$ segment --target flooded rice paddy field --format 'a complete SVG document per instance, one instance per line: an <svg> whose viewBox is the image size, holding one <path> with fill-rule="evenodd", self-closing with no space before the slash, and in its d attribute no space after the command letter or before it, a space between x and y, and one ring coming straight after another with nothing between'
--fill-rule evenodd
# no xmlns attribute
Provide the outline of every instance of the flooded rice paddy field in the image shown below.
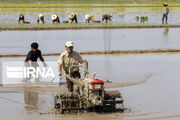
<svg viewBox="0 0 180 120"><path fill-rule="evenodd" d="M148 16L148 21L145 23L154 24L161 24L162 17L162 13L132 13L134 11L131 11L131 13L110 13L113 15L112 22L110 23L123 23L121 24L130 23L140 23L136 21L135 18L137 16L141 17L142 16ZM2 24L6 23L8 24L17 23L18 18L19 14L15 13L14 14L10 13L8 14L0 14L0 23ZM54 13L44 13L45 19L45 23L49 24L52 23L51 19L51 15L53 14L57 14L59 17L61 22L69 20L68 15L70 13L56 13L52 12ZM102 14L105 12L97 13L88 13L84 12L86 13L78 13L77 16L79 22L85 22L85 15L88 14L94 14L95 18L93 19L98 20L102 20ZM180 19L179 21L180 15L180 13L176 12L178 13L170 13L168 16L168 23L171 24L180 24ZM25 13L25 20L30 22L33 23L37 23L37 19L39 14L37 13ZM143 10L142 10L142 11L146 12Z"/></svg>
<svg viewBox="0 0 180 120"><path fill-rule="evenodd" d="M61 30L39 31L0 31L0 39L1 43L0 48L0 54L25 54L29 51L31 43L35 41L39 43L42 53L58 53L64 51L64 45L67 40L72 40L75 45L75 50L80 51L98 51L121 50L140 50L163 49L179 49L180 43L179 38L180 40L180 28L157 28L155 29L94 29L72 30Z"/></svg>
<svg viewBox="0 0 180 120"><path fill-rule="evenodd" d="M91 75L94 72L96 72L98 77L104 80L109 80L116 84L124 84L124 86L113 88L110 89L116 89L121 91L123 95L125 102L125 107L131 110L124 113L110 113L106 114L90 113L82 113L78 115L60 115L54 113L53 104L53 97L54 91L59 91L63 91L65 86L61 86L60 88L54 87L54 90L48 87L44 90L28 87L29 86L23 87L0 87L0 119L17 120L23 120L25 119L32 120L36 119L41 120L49 120L47 119L56 120L72 120L76 119L81 120L90 120L94 119L105 120L157 120L179 120L180 106L179 82L180 62L180 54L138 54L134 55L96 55L82 56L89 61L89 71ZM24 58L0 58L0 62L7 61L24 61ZM58 56L53 56L44 58L48 61L56 61L58 58ZM137 84L127 84L132 82L137 83L143 80L144 82Z"/></svg>

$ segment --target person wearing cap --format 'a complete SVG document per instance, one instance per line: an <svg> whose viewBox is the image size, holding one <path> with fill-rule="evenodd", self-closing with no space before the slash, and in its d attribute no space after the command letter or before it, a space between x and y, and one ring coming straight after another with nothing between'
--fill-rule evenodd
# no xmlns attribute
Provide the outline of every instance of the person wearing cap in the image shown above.
<svg viewBox="0 0 180 120"><path fill-rule="evenodd" d="M40 50L38 48L39 46L37 42L33 42L31 45L31 49L28 53L25 60L25 66L28 67L35 67L35 68L39 66L37 62L38 58L40 59L43 64L44 67L47 67L47 65L42 55ZM40 81L38 80L40 79L36 79L36 82ZM25 81L28 82L26 81L32 78L30 78Z"/></svg>
<svg viewBox="0 0 180 120"><path fill-rule="evenodd" d="M110 14L103 14L102 17L102 21L104 21L105 20L107 24L108 20L111 21L112 15Z"/></svg>
<svg viewBox="0 0 180 120"><path fill-rule="evenodd" d="M43 14L39 14L37 22L39 24L41 21L44 25L45 22L44 21L44 15Z"/></svg>
<svg viewBox="0 0 180 120"><path fill-rule="evenodd" d="M69 18L71 21L71 23L75 21L75 23L78 23L76 14L75 13L71 13L69 16Z"/></svg>
<svg viewBox="0 0 180 120"><path fill-rule="evenodd" d="M67 41L65 45L65 49L67 49L63 52L62 52L58 60L59 74L61 77L63 74L62 70L63 71L64 69L65 74L70 75L72 76L70 77L76 78L80 78L81 76L80 77L79 67L76 65L83 64L84 64L85 70L85 76L88 75L88 62L84 59L81 57L79 53L73 50L73 46L74 46L72 41ZM73 92L73 87L74 83L72 82L66 77L67 87L69 92ZM76 91L79 92L79 89Z"/></svg>
<svg viewBox="0 0 180 120"><path fill-rule="evenodd" d="M162 24L167 24L168 16L169 12L169 8L167 3L163 3L163 7L164 7L162 19Z"/></svg>
<svg viewBox="0 0 180 120"><path fill-rule="evenodd" d="M57 22L55 23L60 23L60 20L58 16L54 14L54 15L51 16L53 24L54 23Z"/></svg>

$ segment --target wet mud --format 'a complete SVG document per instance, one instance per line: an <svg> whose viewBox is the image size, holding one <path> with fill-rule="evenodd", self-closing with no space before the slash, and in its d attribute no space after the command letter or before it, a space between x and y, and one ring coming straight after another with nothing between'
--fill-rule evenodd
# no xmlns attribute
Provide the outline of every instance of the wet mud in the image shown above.
<svg viewBox="0 0 180 120"><path fill-rule="evenodd" d="M71 26L73 27L66 26L68 27L11 27L13 28L5 27L0 27L0 31L32 31L36 30L34 31L45 30L75 30L90 29L126 29L130 28L135 29L150 28L168 28L166 27L171 28L180 28L180 25L178 24L175 24L171 25L119 25L113 26L115 25L110 26L112 25L104 26L105 25L99 26L92 26L82 27L84 26L80 27L76 26L77 27Z"/></svg>
<svg viewBox="0 0 180 120"><path fill-rule="evenodd" d="M179 91L179 78L180 65L179 61L180 57L180 54L176 53L177 54L136 54L128 55L130 54L120 55L90 55L84 56L89 62L89 71L98 73L96 77L106 81L107 90L117 90L121 92L124 99L125 104L125 108L130 109L121 114L120 112L114 113L102 114L90 112L81 113L76 115L63 115L59 114L54 108L54 102L53 97L55 93L67 91L66 85L64 84L60 85L56 84L48 85L6 85L0 86L0 119L17 120L23 120L25 119L32 120L36 119L41 120L67 120L90 120L94 119L105 120L120 120L118 119L127 120L179 120L180 116L179 115L180 111L179 106L180 106L179 102L180 98ZM50 56L45 58L48 60L57 60L58 56ZM1 62L3 60L8 61L12 58L0 58ZM24 58L13 58L15 60L24 60Z"/></svg>

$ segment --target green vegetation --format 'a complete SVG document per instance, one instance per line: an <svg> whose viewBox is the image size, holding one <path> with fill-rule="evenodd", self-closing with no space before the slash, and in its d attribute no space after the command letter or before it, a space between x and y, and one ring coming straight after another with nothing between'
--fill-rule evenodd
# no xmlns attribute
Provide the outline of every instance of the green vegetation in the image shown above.
<svg viewBox="0 0 180 120"><path fill-rule="evenodd" d="M85 0L0 0L0 13L56 13L63 12L67 13L71 12L84 13L90 12L88 13L102 13L106 12L117 13L123 12L124 13L139 13L158 12L162 12L162 3L164 3L165 2L157 1L150 1L152 2L146 1L141 2L137 1L136 2L129 0L130 1L122 0L93 0L89 1ZM170 12L180 12L180 1L178 2L166 2L169 4L170 8ZM47 2L50 1L50 3Z"/></svg>
<svg viewBox="0 0 180 120"><path fill-rule="evenodd" d="M0 6L57 6L55 5L60 6L90 6L112 6L110 5L117 6L155 6L153 5L163 6L161 5L165 2L168 3L168 4L173 6L174 5L180 5L180 0L178 1L170 1L172 2L165 0L167 1L148 1L130 0L89 0L91 1L85 0L0 0Z"/></svg>
<svg viewBox="0 0 180 120"><path fill-rule="evenodd" d="M4 8L0 7L1 14L2 13L6 14L13 13L68 13L72 12L79 13L91 13L95 14L100 13L161 13L162 11L162 7L90 7L67 7L69 8L63 7L58 6L56 7L46 7L42 8L34 7L28 7L20 8L16 7L8 8ZM170 7L170 12L180 12L180 7Z"/></svg>
<svg viewBox="0 0 180 120"><path fill-rule="evenodd" d="M96 14L109 13L113 14L118 13L162 13L162 4L165 2L169 4L170 8L170 12L180 12L180 0L171 0L171 2L166 0L158 0L154 1L146 0L135 0L137 1L131 0L89 0L91 1L85 0L0 0L0 8L1 14L11 14L28 13L26 14L33 13L67 13L74 12L78 14L83 13L89 13ZM94 24L90 24L80 23L76 25L74 24L66 24L60 23L62 24L55 24L57 25L49 24L43 24L45 25L39 24L29 24L31 25L25 24L26 25L18 24L0 24L1 28L37 28L41 27L42 28L46 28L51 27L49 28L63 27L67 28L68 27L105 27L124 26L148 25L150 24L146 23L141 23L143 24L137 23L128 23L124 24L116 23L112 23L104 24L106 23Z"/></svg>
<svg viewBox="0 0 180 120"><path fill-rule="evenodd" d="M105 3L120 3L124 2L122 3L135 2L158 2L156 1L161 2L167 2L167 0L155 0L157 1L153 0L135 0L137 1L131 0L0 0L0 4L10 4L8 3L17 4L32 4L36 3L34 4L40 3L44 4L49 3L56 3L61 4L68 3L66 4L71 3L89 3L87 4L92 3L102 3L100 4ZM170 0L173 2L180 2L180 0Z"/></svg>
<svg viewBox="0 0 180 120"><path fill-rule="evenodd" d="M111 3L111 1L117 3L120 1L118 0L89 0L91 1L85 0L0 0L0 3L6 3L6 4L10 3L21 4L21 3L25 4L40 3L61 3L59 4L64 3ZM126 1L124 0L119 0L122 1Z"/></svg>

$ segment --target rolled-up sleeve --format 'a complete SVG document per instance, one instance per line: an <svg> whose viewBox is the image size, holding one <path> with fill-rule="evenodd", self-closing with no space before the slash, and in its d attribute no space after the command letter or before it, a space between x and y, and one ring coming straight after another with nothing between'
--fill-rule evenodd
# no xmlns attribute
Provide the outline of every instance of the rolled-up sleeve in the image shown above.
<svg viewBox="0 0 180 120"><path fill-rule="evenodd" d="M60 64L64 63L63 62L63 54L61 54L58 59L57 63Z"/></svg>

